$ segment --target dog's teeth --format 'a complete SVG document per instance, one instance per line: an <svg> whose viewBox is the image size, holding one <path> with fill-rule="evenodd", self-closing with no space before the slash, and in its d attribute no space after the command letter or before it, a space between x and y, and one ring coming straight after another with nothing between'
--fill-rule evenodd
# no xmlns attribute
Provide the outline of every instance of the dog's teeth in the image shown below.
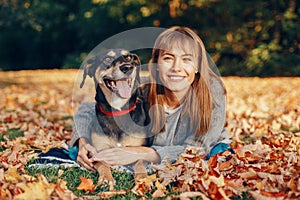
<svg viewBox="0 0 300 200"><path fill-rule="evenodd" d="M116 86L115 81L111 81L111 86L114 87Z"/></svg>

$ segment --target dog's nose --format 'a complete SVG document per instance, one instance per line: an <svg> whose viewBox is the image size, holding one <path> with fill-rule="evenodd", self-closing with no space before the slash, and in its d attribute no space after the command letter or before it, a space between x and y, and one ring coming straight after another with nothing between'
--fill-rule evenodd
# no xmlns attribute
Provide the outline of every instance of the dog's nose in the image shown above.
<svg viewBox="0 0 300 200"><path fill-rule="evenodd" d="M130 65L123 65L118 68L125 74L129 74L132 73L134 67Z"/></svg>

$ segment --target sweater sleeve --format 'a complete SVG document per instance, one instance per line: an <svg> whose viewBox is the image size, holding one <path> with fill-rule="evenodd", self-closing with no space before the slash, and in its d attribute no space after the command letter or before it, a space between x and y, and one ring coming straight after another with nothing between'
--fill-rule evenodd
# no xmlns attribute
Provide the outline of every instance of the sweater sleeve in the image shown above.
<svg viewBox="0 0 300 200"><path fill-rule="evenodd" d="M90 141L91 137L91 133L92 125L95 114L95 103L91 102L85 102L80 105L76 114L74 115L73 120L73 128L72 137L69 144L70 146L74 146L78 139L81 138L86 138L87 141Z"/></svg>

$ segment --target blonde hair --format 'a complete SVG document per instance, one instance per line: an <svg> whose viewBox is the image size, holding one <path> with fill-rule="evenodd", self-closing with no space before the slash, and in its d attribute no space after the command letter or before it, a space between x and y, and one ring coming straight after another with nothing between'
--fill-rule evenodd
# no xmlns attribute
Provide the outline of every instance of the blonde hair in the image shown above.
<svg viewBox="0 0 300 200"><path fill-rule="evenodd" d="M188 115L190 118L190 124L197 137L205 134L210 128L212 121L213 98L211 94L210 85L210 78L211 76L215 77L222 82L218 76L211 70L203 42L197 34L189 28L185 27L174 26L162 32L158 37L155 42L151 58L149 62L150 79L151 83L149 90L149 103L151 110L150 114L151 120L151 130L155 133L159 133L164 130L165 120L165 114L162 106L156 106L159 105L163 105L164 91L163 85L160 81L159 74L157 70L157 63L161 51L170 50L173 48L179 48L187 52L192 51L193 56L197 58L197 73L189 91L186 97L186 102L183 106L181 115ZM224 90L225 94L225 89L223 83L222 83Z"/></svg>

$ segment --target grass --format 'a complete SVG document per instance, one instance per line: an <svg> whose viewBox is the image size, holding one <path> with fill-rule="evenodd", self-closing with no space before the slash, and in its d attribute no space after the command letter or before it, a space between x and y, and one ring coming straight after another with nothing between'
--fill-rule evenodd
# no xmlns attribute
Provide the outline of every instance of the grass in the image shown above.
<svg viewBox="0 0 300 200"><path fill-rule="evenodd" d="M56 183L57 179L62 179L66 181L68 188L78 196L88 195L84 191L76 189L81 182L80 177L83 177L92 179L94 184L96 184L98 179L98 174L95 172L91 172L80 168L74 167L70 168L60 167L53 167L41 168L34 166L27 166L26 169L29 175L35 176L38 174L42 174L46 177L49 182ZM115 190L127 190L131 189L134 185L134 180L132 175L128 173L122 172L118 172L113 169L112 173L116 181ZM139 197L129 191L126 196L117 195L110 199L140 199ZM100 192L107 191L109 190L109 187L106 183L101 186L96 188L93 196ZM59 175L59 171L63 171L63 173Z"/></svg>
<svg viewBox="0 0 300 200"><path fill-rule="evenodd" d="M25 168L28 174L36 177L37 174L42 174L46 177L49 182L54 183L59 179L63 179L67 182L67 186L75 195L79 196L84 196L88 195L95 196L101 192L109 191L109 187L106 183L101 186L96 188L94 194L88 194L81 190L75 189L80 185L81 181L79 177L83 177L92 179L94 184L96 184L98 179L98 175L96 172L92 172L79 168L74 167L70 168L61 167L57 167L39 168L34 166L28 167ZM132 175L128 173L124 172L120 172L113 170L112 173L116 181L115 190L123 190L127 191L126 196L122 195L116 195L108 199L112 200L116 199L121 200L138 200L142 198L129 191L134 187L134 180ZM253 198L249 196L248 192L243 192L241 196L235 197L231 200L252 200ZM162 199L167 199L167 196L175 195L179 193L172 192L172 183L167 187L168 193L166 197L162 198L155 198L159 200ZM153 199L151 194L145 194L145 199ZM64 171L59 175L60 170ZM199 197L195 198L190 199L199 199Z"/></svg>
<svg viewBox="0 0 300 200"><path fill-rule="evenodd" d="M55 167L41 168L34 166L29 166L29 163L25 169L29 175L37 177L37 174L42 174L46 177L48 181L52 183L56 183L58 179L64 179L67 183L67 187L76 195L80 197L81 196L91 195L92 196L96 195L101 192L109 191L109 187L106 183L101 186L96 188L94 193L92 194L85 193L83 190L78 190L76 189L81 182L80 177L84 177L87 178L92 179L94 184L96 184L98 179L98 175L96 172L92 172L84 169L75 167L67 168L61 166ZM111 200L115 199L126 200L138 200L142 198L129 191L134 187L134 179L132 175L128 173L124 172L120 172L112 169L112 174L116 182L114 189L117 190L123 190L127 191L126 196L122 195L116 195L110 198ZM170 185L168 188L169 193L167 195L169 196L177 193L172 192L172 188ZM152 194L146 194L143 196L147 199L153 199ZM159 200L162 199L167 199L166 198L155 198ZM58 171L64 171L62 173Z"/></svg>
<svg viewBox="0 0 300 200"><path fill-rule="evenodd" d="M5 142L7 139L11 141L18 137L22 137L24 136L24 132L17 128L13 128L9 129L5 132L4 133L0 133L0 142ZM6 149L5 146L0 146L0 152L4 151ZM3 136L6 135L6 137Z"/></svg>

